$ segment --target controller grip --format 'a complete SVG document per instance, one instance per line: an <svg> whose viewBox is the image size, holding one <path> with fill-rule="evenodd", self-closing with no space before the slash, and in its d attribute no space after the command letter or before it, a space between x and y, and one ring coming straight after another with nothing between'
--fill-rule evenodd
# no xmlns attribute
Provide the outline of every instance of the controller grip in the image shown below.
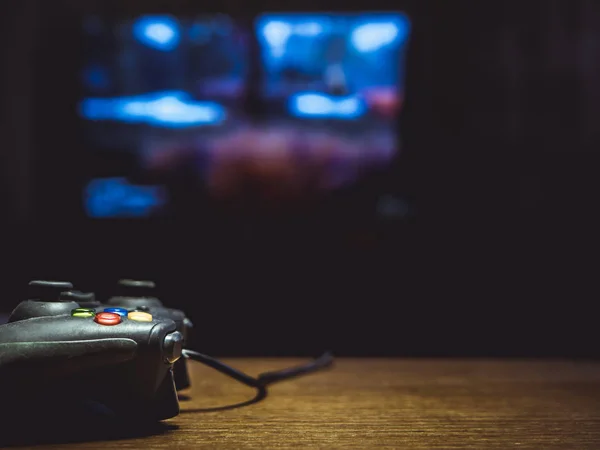
<svg viewBox="0 0 600 450"><path fill-rule="evenodd" d="M180 408L177 394L173 378L173 374L170 369L157 386L156 389L151 397L133 399L129 396L127 391L122 391L110 392L99 399L97 402L105 406L113 413L117 416L140 422L157 421L162 421L176 416L180 413Z"/></svg>
<svg viewBox="0 0 600 450"><path fill-rule="evenodd" d="M0 376L11 374L19 374L26 375L43 370L45 375L62 375L125 362L135 358L138 346L134 340L126 338L101 339L71 341L25 342L0 343Z"/></svg>
<svg viewBox="0 0 600 450"><path fill-rule="evenodd" d="M177 416L180 411L180 407L172 370L170 370L159 385L154 398L152 412L152 417L156 420L165 420Z"/></svg>

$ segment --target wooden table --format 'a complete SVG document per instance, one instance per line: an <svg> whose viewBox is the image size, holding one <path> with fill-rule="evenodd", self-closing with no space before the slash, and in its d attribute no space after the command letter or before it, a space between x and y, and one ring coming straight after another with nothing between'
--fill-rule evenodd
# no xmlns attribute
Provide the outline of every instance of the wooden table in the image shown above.
<svg viewBox="0 0 600 450"><path fill-rule="evenodd" d="M487 360L339 359L334 368L329 371L274 385L266 399L253 405L224 410L212 409L245 401L254 396L251 390L197 363L191 365L194 387L185 393L180 416L143 433L128 435L90 434L87 443L81 436L73 443L59 442L43 448L117 449L126 448L181 448L264 449L296 447L301 448L415 448L432 449L469 448L600 449L600 363L559 361ZM227 361L252 374L296 364L298 360L280 359L236 359ZM30 434L36 434L36 426L28 426Z"/></svg>

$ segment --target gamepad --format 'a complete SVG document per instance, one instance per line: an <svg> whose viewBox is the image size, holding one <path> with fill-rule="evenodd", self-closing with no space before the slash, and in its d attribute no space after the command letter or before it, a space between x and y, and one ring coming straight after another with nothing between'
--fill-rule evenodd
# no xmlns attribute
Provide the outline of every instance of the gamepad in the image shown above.
<svg viewBox="0 0 600 450"><path fill-rule="evenodd" d="M104 305L96 299L94 293L85 293L69 289L60 293L60 300L76 302L81 308L91 308L97 311L114 312L121 314L135 313L139 318L147 315L154 317L171 319L176 323L178 331L182 334L184 347L189 343L191 331L193 327L191 320L187 318L184 312L178 310L165 307L155 295L155 284L151 281L141 281L124 279L119 281L117 295L112 297ZM185 359L181 358L175 362L174 369L175 384L178 391L190 387L190 380Z"/></svg>
<svg viewBox="0 0 600 450"><path fill-rule="evenodd" d="M94 294L75 291L71 282L31 281L32 295L13 310L6 325L0 325L0 387L4 388L0 412L3 420L23 416L28 420L44 420L49 416L62 416L66 410L71 413L70 420L77 420L89 411L96 418L108 416L127 423L157 421L174 417L180 412L175 380L179 371L180 388L189 386L186 364L174 373L174 364L187 359L204 364L256 390L255 398L241 404L246 405L266 398L268 385L313 372L331 366L334 357L328 352L306 364L253 377L211 357L184 347L185 337L191 328L191 323L181 311L165 308L153 294L154 283L122 280L119 284L121 292L104 305L96 300Z"/></svg>
<svg viewBox="0 0 600 450"><path fill-rule="evenodd" d="M73 286L69 283L34 281L29 286L39 292L17 306L9 318L9 323L0 326L0 384L3 388L3 410L6 404L19 404L27 398L35 398L38 405L44 399L55 402L67 403L88 402L101 405L116 416L146 420L162 420L176 416L180 411L173 375L173 364L182 357L183 336L172 319L140 311L122 312L98 311L83 307L59 294L72 290Z"/></svg>

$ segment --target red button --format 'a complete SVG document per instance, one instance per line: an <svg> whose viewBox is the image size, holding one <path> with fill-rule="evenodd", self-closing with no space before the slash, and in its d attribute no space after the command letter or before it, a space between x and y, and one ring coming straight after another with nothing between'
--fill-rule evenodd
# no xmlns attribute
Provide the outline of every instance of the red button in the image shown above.
<svg viewBox="0 0 600 450"><path fill-rule="evenodd" d="M94 321L98 323L104 325L116 325L120 323L121 321L121 317L119 314L107 312L103 312L96 314Z"/></svg>

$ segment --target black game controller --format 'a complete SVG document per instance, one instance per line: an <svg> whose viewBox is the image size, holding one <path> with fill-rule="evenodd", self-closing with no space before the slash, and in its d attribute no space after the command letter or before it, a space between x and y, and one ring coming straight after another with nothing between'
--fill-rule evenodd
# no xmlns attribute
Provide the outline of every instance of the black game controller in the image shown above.
<svg viewBox="0 0 600 450"><path fill-rule="evenodd" d="M9 323L0 326L0 385L3 389L1 415L3 420L22 416L31 421L63 416L64 411L70 412L69 421L76 421L89 412L95 417L117 418L119 422L143 422L164 420L179 415L179 404L176 385L180 390L190 385L184 358L204 364L256 390L255 398L235 406L252 404L266 397L268 388L271 384L320 370L333 364L333 356L328 352L306 364L252 377L211 357L184 347L185 338L189 336L191 323L181 311L165 308L153 294L154 284L150 282L123 280L119 282L120 292L104 305L96 300L94 294L76 291L70 282L31 281L32 295L16 307L9 318Z"/></svg>
<svg viewBox="0 0 600 450"><path fill-rule="evenodd" d="M9 318L9 323L0 326L0 384L3 388L3 407L8 404L20 405L26 398L36 399L33 404L40 405L45 398L57 405L84 402L97 405L119 417L158 421L176 416L180 411L173 375L173 364L182 357L183 336L172 319L156 315L120 314L116 312L97 312L90 308L85 308L59 294L74 289L70 283L34 281L29 286L39 292L17 306Z"/></svg>
<svg viewBox="0 0 600 450"><path fill-rule="evenodd" d="M60 300L76 302L81 308L89 308L99 311L110 312L125 315L133 315L139 320L148 320L155 317L172 319L176 324L177 330L182 334L184 348L189 343L191 331L193 324L182 311L165 307L155 294L155 284L151 281L124 280L119 280L117 295L110 298L105 305L96 299L94 293L85 293L69 289L60 294ZM175 384L178 391L190 387L190 380L185 358L181 358L175 362L174 369Z"/></svg>

